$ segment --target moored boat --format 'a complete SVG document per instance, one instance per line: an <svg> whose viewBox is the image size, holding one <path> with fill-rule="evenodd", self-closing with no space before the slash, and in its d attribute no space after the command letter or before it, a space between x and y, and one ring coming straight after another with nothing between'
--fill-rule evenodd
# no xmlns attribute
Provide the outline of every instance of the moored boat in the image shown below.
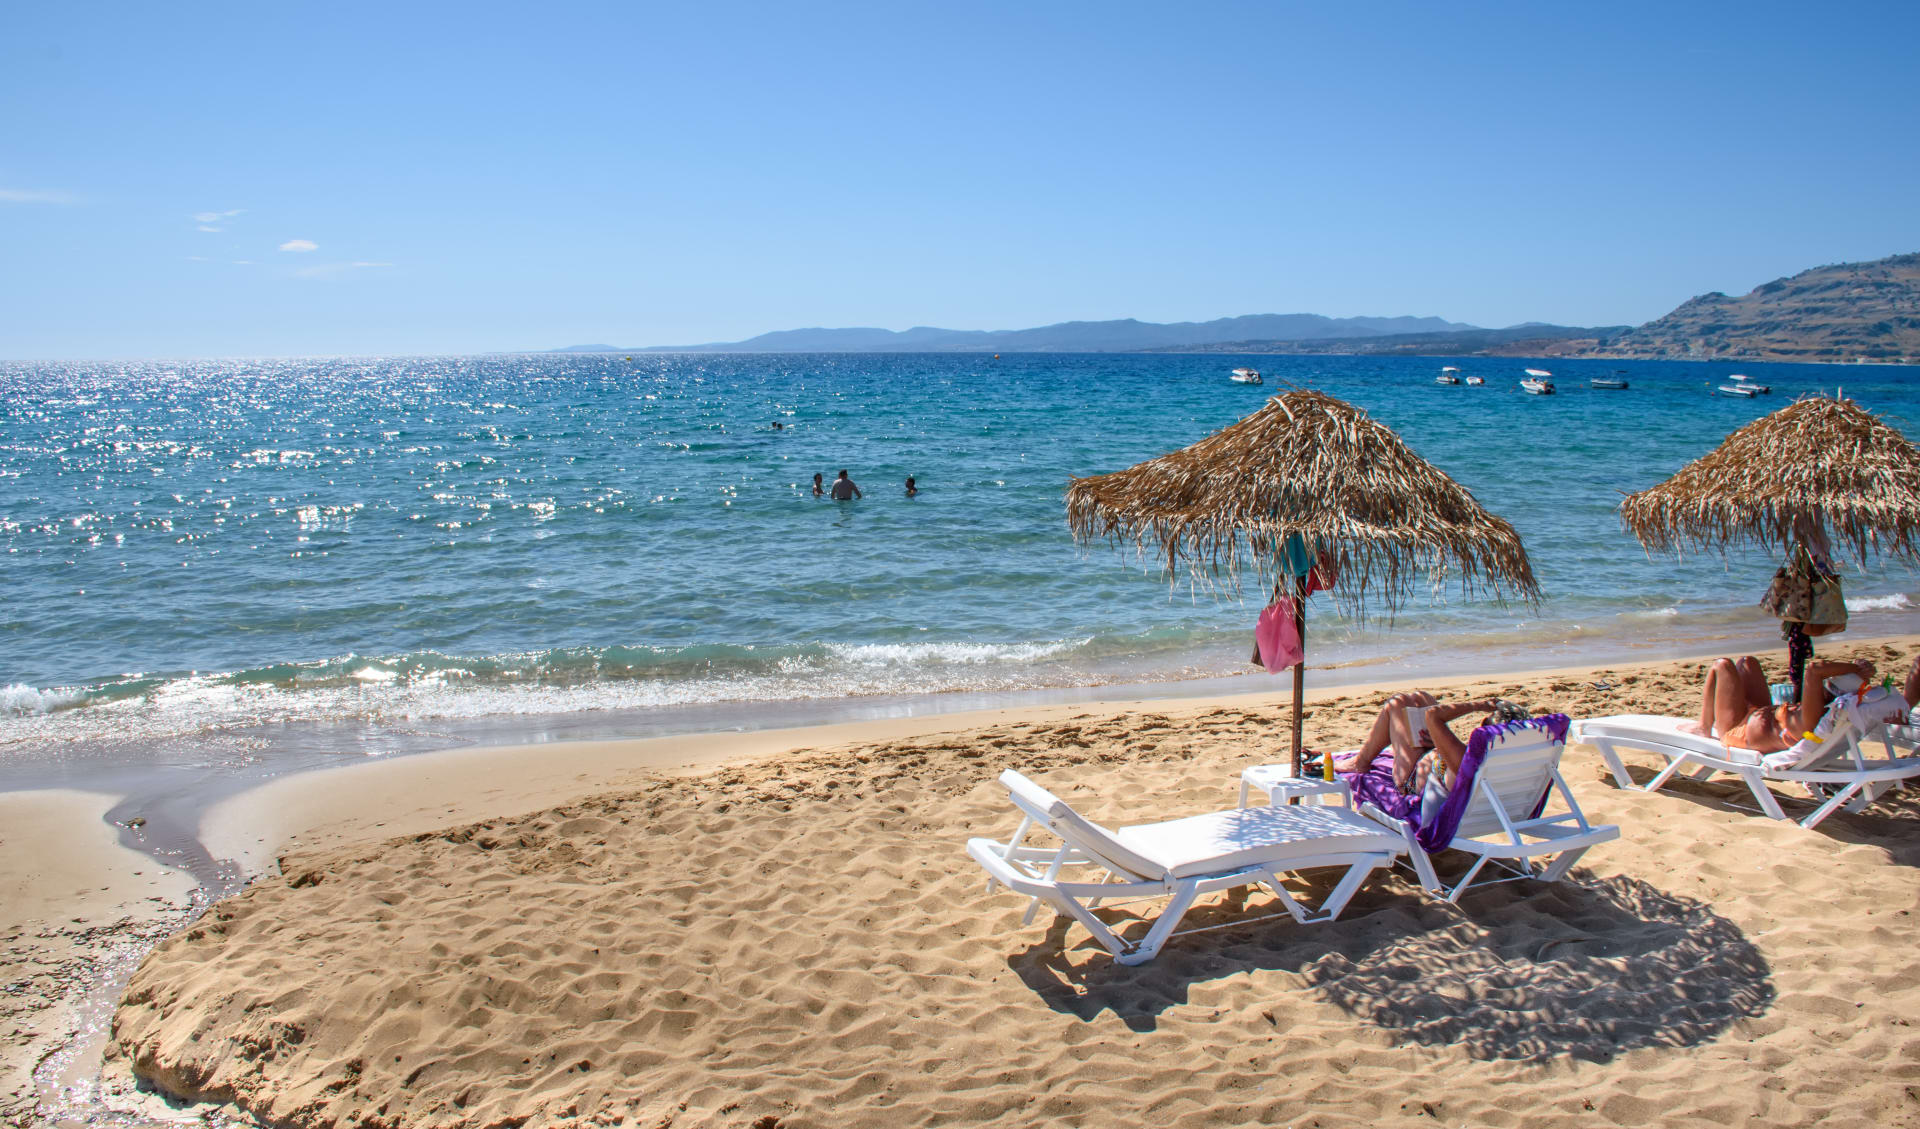
<svg viewBox="0 0 1920 1129"><path fill-rule="evenodd" d="M1589 379L1590 387L1597 389L1626 390L1629 386L1628 381L1615 377L1595 377Z"/></svg>
<svg viewBox="0 0 1920 1129"><path fill-rule="evenodd" d="M1256 385L1263 383L1261 374L1256 370L1249 368L1237 368L1232 371L1230 378L1233 382Z"/></svg>
<svg viewBox="0 0 1920 1129"><path fill-rule="evenodd" d="M1555 390L1552 380L1542 377L1533 377L1520 382L1521 390L1534 395L1549 395L1554 394ZM1531 372L1536 370L1527 370Z"/></svg>
<svg viewBox="0 0 1920 1129"><path fill-rule="evenodd" d="M1715 390L1720 394L1748 398L1755 397L1759 392L1759 388L1737 384L1722 384Z"/></svg>
<svg viewBox="0 0 1920 1129"><path fill-rule="evenodd" d="M1770 386L1758 384L1752 381L1743 374L1732 374L1728 380L1733 386L1748 390L1750 394L1771 394Z"/></svg>
<svg viewBox="0 0 1920 1129"><path fill-rule="evenodd" d="M1472 386L1484 385L1484 378L1479 376L1467 376L1464 381L1465 385Z"/></svg>
<svg viewBox="0 0 1920 1129"><path fill-rule="evenodd" d="M1455 385L1460 384L1459 369L1454 366L1444 366L1435 380L1436 384L1449 385Z"/></svg>

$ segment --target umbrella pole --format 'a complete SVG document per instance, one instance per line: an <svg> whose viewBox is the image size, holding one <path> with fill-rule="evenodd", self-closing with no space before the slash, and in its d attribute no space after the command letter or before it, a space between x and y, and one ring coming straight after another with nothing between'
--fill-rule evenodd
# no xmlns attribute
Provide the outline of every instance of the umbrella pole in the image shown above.
<svg viewBox="0 0 1920 1129"><path fill-rule="evenodd" d="M1295 587L1295 609L1294 614L1296 631L1301 644L1302 660L1293 667L1292 703L1293 717L1291 752L1292 775L1297 778L1302 774L1302 748L1304 681L1306 577L1297 577Z"/></svg>

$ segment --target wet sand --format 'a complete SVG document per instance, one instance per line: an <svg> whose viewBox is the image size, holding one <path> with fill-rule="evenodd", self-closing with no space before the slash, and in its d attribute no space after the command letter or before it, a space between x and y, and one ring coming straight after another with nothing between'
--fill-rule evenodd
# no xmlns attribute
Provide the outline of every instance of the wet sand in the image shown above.
<svg viewBox="0 0 1920 1129"><path fill-rule="evenodd" d="M68 790L0 793L0 983L7 987L0 995L0 1124L30 1125L37 1116L65 1104L67 1086L91 1086L112 1005L111 982L124 979L140 956L185 917L195 880L122 843L105 819L116 797Z"/></svg>

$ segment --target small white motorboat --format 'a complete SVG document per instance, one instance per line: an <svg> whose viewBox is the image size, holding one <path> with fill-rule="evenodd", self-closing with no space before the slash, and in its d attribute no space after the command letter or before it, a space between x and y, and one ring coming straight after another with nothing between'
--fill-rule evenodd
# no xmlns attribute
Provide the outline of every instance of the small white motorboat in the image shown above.
<svg viewBox="0 0 1920 1129"><path fill-rule="evenodd" d="M1435 383L1443 385L1457 385L1461 383L1461 379L1457 374L1459 369L1449 366L1442 369L1440 374L1435 379Z"/></svg>
<svg viewBox="0 0 1920 1129"><path fill-rule="evenodd" d="M1484 378L1479 376L1467 376L1464 381L1465 385L1472 386L1484 385Z"/></svg>
<svg viewBox="0 0 1920 1129"><path fill-rule="evenodd" d="M1520 381L1520 387L1527 393L1535 395L1552 395L1555 391L1552 381L1543 377L1536 377ZM1537 370L1527 370L1532 373Z"/></svg>
<svg viewBox="0 0 1920 1129"><path fill-rule="evenodd" d="M1590 379L1590 387L1597 389L1625 390L1629 387L1628 381L1615 377L1595 377Z"/></svg>
<svg viewBox="0 0 1920 1129"><path fill-rule="evenodd" d="M1258 385L1263 383L1261 375L1258 371L1250 368L1237 368L1232 371L1230 378L1235 383Z"/></svg>
<svg viewBox="0 0 1920 1129"><path fill-rule="evenodd" d="M1746 389L1755 394L1771 394L1770 386L1758 384L1752 381L1743 374L1732 374L1729 379L1732 385L1739 388Z"/></svg>
<svg viewBox="0 0 1920 1129"><path fill-rule="evenodd" d="M1716 391L1721 394L1746 398L1752 398L1759 394L1759 388L1737 384L1724 384L1717 387Z"/></svg>

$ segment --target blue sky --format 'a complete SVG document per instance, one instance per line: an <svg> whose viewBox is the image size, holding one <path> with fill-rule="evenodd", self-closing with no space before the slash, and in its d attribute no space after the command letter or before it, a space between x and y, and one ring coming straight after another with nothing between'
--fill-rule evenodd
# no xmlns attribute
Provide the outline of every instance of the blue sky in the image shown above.
<svg viewBox="0 0 1920 1129"><path fill-rule="evenodd" d="M1638 323L1708 289L1736 292L1809 266L1920 249L1920 5L1283 3L496 5L492 4L7 4L0 29L0 358L447 352L704 342L799 326L1010 328L1078 318L1192 320L1255 312L1437 315L1468 322Z"/></svg>

